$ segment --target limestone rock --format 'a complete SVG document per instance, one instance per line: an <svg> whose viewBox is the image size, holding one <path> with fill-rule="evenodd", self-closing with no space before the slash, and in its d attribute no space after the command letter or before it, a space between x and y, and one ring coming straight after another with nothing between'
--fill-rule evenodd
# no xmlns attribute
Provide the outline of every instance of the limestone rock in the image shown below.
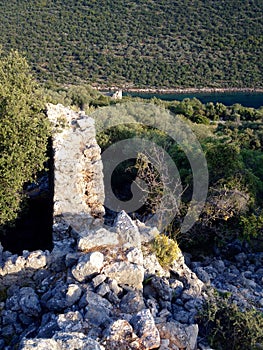
<svg viewBox="0 0 263 350"><path fill-rule="evenodd" d="M159 347L160 345L160 335L158 330L155 325L154 319L150 312L151 311L147 309L143 309L145 310L140 311L134 316L133 317L130 322L132 325L135 332L140 339L141 342L146 349L155 349Z"/></svg>
<svg viewBox="0 0 263 350"><path fill-rule="evenodd" d="M129 262L139 265L143 265L143 255L141 250L137 248L132 248L126 255Z"/></svg>
<svg viewBox="0 0 263 350"><path fill-rule="evenodd" d="M195 270L196 275L197 273L198 279L199 277L202 281L203 282L209 284L210 282L210 277L208 273L201 267L197 267Z"/></svg>
<svg viewBox="0 0 263 350"><path fill-rule="evenodd" d="M105 267L102 271L106 276L116 280L118 284L131 286L137 289L141 289L142 288L142 284L144 277L144 270L142 266L135 265L125 261L121 261L119 262L114 262Z"/></svg>
<svg viewBox="0 0 263 350"><path fill-rule="evenodd" d="M170 344L169 339L161 339L161 342L159 350L180 350L176 345L172 345L170 348Z"/></svg>
<svg viewBox="0 0 263 350"><path fill-rule="evenodd" d="M92 279L93 286L96 288L98 286L104 282L106 278L106 276L102 274L98 275Z"/></svg>
<svg viewBox="0 0 263 350"><path fill-rule="evenodd" d="M47 339L52 338L56 331L59 331L60 329L57 322L57 315L56 315L52 313L47 313L42 316L42 321L36 337L39 338L43 338Z"/></svg>
<svg viewBox="0 0 263 350"><path fill-rule="evenodd" d="M143 265L145 270L145 275L148 276L156 275L161 276L165 276L169 277L170 275L169 271L162 268L156 256L149 251L147 251L144 257Z"/></svg>
<svg viewBox="0 0 263 350"><path fill-rule="evenodd" d="M111 321L110 316L113 305L106 299L95 293L90 291L86 291L85 295L81 298L80 305L81 307L85 306L86 314L85 312L84 321L86 322L92 327L98 327L102 325L106 325L110 324Z"/></svg>
<svg viewBox="0 0 263 350"><path fill-rule="evenodd" d="M74 244L75 246L75 239L73 238L65 238L67 239L62 239L59 241L54 241L54 245L53 247L51 256L47 257L50 259L53 258L53 260L56 260L57 257L62 256L66 256L66 255L71 253L75 253Z"/></svg>
<svg viewBox="0 0 263 350"><path fill-rule="evenodd" d="M140 233L141 241L143 243L148 243L152 241L155 237L156 235L160 234L160 233L156 227L147 226L143 223L138 220L137 219L136 223Z"/></svg>
<svg viewBox="0 0 263 350"><path fill-rule="evenodd" d="M102 326L103 328L109 324L110 324L111 320L110 315L110 310L103 305L101 304L96 305L92 303L93 304L89 304L86 308L87 312L85 313L84 318L85 322L91 327L98 327Z"/></svg>
<svg viewBox="0 0 263 350"><path fill-rule="evenodd" d="M62 350L62 348L55 340L51 339L24 339L21 343L19 349L20 350L45 350L49 349L56 350Z"/></svg>
<svg viewBox="0 0 263 350"><path fill-rule="evenodd" d="M104 347L102 346L96 341L90 338L86 335L81 332L64 332L60 331L55 333L51 339L35 338L37 339L24 339L21 341L19 349L22 350L53 350L72 350L76 349L81 350L104 350Z"/></svg>
<svg viewBox="0 0 263 350"><path fill-rule="evenodd" d="M63 332L57 332L53 337L53 338L59 346L59 349L64 350L71 350L75 349L82 350L103 350L103 347L96 341L90 338L84 334L80 332L69 332L71 333ZM46 348L46 350L48 349L52 349L53 350L53 348Z"/></svg>
<svg viewBox="0 0 263 350"><path fill-rule="evenodd" d="M10 338L14 336L15 336L15 330L13 326L14 325L7 325L3 327L2 327L1 331L1 335L4 339L4 337Z"/></svg>
<svg viewBox="0 0 263 350"><path fill-rule="evenodd" d="M41 308L40 303L38 297L33 289L29 287L23 287L25 288L21 288L20 293L19 303L21 308L25 315L29 316L37 317L41 311Z"/></svg>
<svg viewBox="0 0 263 350"><path fill-rule="evenodd" d="M189 350L196 349L197 342L198 330L198 325L196 324L192 324L185 328L185 331L188 337L188 342Z"/></svg>
<svg viewBox="0 0 263 350"><path fill-rule="evenodd" d="M104 256L102 253L98 252L93 252L87 254L80 257L76 266L72 268L72 273L74 277L77 281L81 282L85 281L86 278L91 276L95 273L99 273L103 266Z"/></svg>
<svg viewBox="0 0 263 350"><path fill-rule="evenodd" d="M68 289L68 286L62 281L58 281L54 288L50 290L51 289L46 290L48 291L42 295L41 299L41 303L45 305L45 307L51 311L60 312L64 310L68 305L65 297Z"/></svg>
<svg viewBox="0 0 263 350"><path fill-rule="evenodd" d="M144 295L147 296L151 296L158 300L161 299L165 301L171 301L172 294L171 289L167 280L161 278L156 276L150 278L148 283L144 286Z"/></svg>
<svg viewBox="0 0 263 350"><path fill-rule="evenodd" d="M120 303L120 300L117 294L114 293L110 290L107 294L107 300L109 300L113 305L118 307Z"/></svg>
<svg viewBox="0 0 263 350"><path fill-rule="evenodd" d="M78 250L83 251L90 250L96 248L96 249L101 248L113 246L119 244L118 235L116 232L109 231L104 228L99 228L98 230L91 232L90 232L85 236L80 238L78 242Z"/></svg>
<svg viewBox="0 0 263 350"><path fill-rule="evenodd" d="M75 264L76 264L79 258L81 253L68 253L65 257L65 263L66 267L71 267Z"/></svg>
<svg viewBox="0 0 263 350"><path fill-rule="evenodd" d="M113 350L122 350L131 349L130 344L131 346L131 343L138 339L138 338L133 331L132 327L127 320L124 320L120 319L116 321L115 321L105 330L104 335L104 339L106 340L107 348Z"/></svg>
<svg viewBox="0 0 263 350"><path fill-rule="evenodd" d="M122 291L122 288L119 287L121 286L119 286L117 281L114 279L109 279L108 282L110 288L113 293L118 296Z"/></svg>
<svg viewBox="0 0 263 350"><path fill-rule="evenodd" d="M168 322L164 323L156 324L159 331L161 339L169 339L169 346L173 346L174 345L178 347L179 349L194 350L196 349L197 341L198 330L198 326L196 325L184 326L181 324L177 322Z"/></svg>
<svg viewBox="0 0 263 350"><path fill-rule="evenodd" d="M140 234L137 226L136 225L128 215L126 212L122 210L118 215L114 223L114 228L117 232L119 235L119 241L121 245L125 248L135 247L139 248L141 247L141 243Z"/></svg>
<svg viewBox="0 0 263 350"><path fill-rule="evenodd" d="M15 324L16 321L18 316L16 312L9 310L2 310L1 315L2 325L4 326L10 324Z"/></svg>
<svg viewBox="0 0 263 350"><path fill-rule="evenodd" d="M79 311L73 312L74 311L70 311L65 314L62 314L58 315L57 322L59 327L62 331L69 332L77 332L82 330L83 326L82 321L83 323L83 319Z"/></svg>
<svg viewBox="0 0 263 350"><path fill-rule="evenodd" d="M122 312L126 313L127 314L133 314L145 308L145 304L144 302L142 293L139 291L129 291L121 300L120 307Z"/></svg>
<svg viewBox="0 0 263 350"><path fill-rule="evenodd" d="M79 307L82 308L92 305L97 306L102 306L107 309L111 310L113 307L111 303L108 300L93 292L88 290L86 290L79 303Z"/></svg>
<svg viewBox="0 0 263 350"><path fill-rule="evenodd" d="M204 287L204 283L199 279L193 271L191 271L189 267L185 264L183 255L181 254L177 260L173 262L172 266L170 268L171 271L176 274L183 280L185 280L185 284L187 285L187 290L183 293L185 297L190 299L192 297L199 297L201 294Z"/></svg>
<svg viewBox="0 0 263 350"><path fill-rule="evenodd" d="M19 272L23 270L25 266L26 262L26 260L24 257L20 256L19 257L15 255L7 259L4 263L3 267L0 271L1 271L1 275L4 276L14 274Z"/></svg>
<svg viewBox="0 0 263 350"><path fill-rule="evenodd" d="M82 292L81 288L78 285L74 284L70 284L66 293L66 297L67 305L70 306L71 306L79 300Z"/></svg>
<svg viewBox="0 0 263 350"><path fill-rule="evenodd" d="M85 117L87 118L82 117L77 120L77 124L80 128L82 131L86 129L94 129L95 126L94 119L93 119L89 117Z"/></svg>
<svg viewBox="0 0 263 350"><path fill-rule="evenodd" d="M101 284L100 284L96 290L96 294L97 293L102 296L104 296L110 292L110 287L107 285L109 284L103 283Z"/></svg>
<svg viewBox="0 0 263 350"><path fill-rule="evenodd" d="M38 269L41 268L45 267L47 263L47 255L41 251L40 250L38 251L32 252L28 257L26 263L26 268Z"/></svg>

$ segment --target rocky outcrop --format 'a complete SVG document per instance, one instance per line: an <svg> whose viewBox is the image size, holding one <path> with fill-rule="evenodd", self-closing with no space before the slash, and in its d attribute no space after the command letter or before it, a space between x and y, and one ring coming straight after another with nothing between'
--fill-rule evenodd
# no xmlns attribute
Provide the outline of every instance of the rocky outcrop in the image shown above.
<svg viewBox="0 0 263 350"><path fill-rule="evenodd" d="M238 305L241 310L250 309L252 306L263 312L263 261L263 252L253 253L237 252L231 259L222 257L207 257L200 261L190 261L189 266L206 285L215 288L222 293L225 293L232 296L231 297L232 302ZM238 248L239 245L236 243Z"/></svg>
<svg viewBox="0 0 263 350"><path fill-rule="evenodd" d="M56 105L48 104L47 109L47 115L53 126L53 134L52 138L54 157L54 222L53 229L54 241L58 241L70 236L70 232L73 230L84 233L88 231L91 225L95 224L102 223L101 219L104 214L104 191L102 165L100 153L100 149L95 139L96 133L93 119L87 116L82 112L76 112L61 105Z"/></svg>
<svg viewBox="0 0 263 350"><path fill-rule="evenodd" d="M223 293L231 293L231 299L242 309L252 306L263 311L263 274L262 267L263 257L262 253L250 253L238 252L231 260L221 257L206 258L201 261L193 261L189 255L179 254L169 269L163 270L148 243L138 242L137 237L132 247L129 235L123 236L128 238L120 244L117 238L113 245L102 244L99 234L97 242L93 236L92 247L84 251L78 250L78 239L68 239L56 244L52 252L45 251L25 252L20 257L4 251L2 255L2 261L0 272L0 349L51 349L95 349L159 349L163 350L174 349L210 349L198 341L198 327L196 323L196 315L207 295L207 289L214 288ZM144 241L146 236L145 232L152 232L151 228L132 221L126 213L122 212L111 231L116 238L120 232L120 220L125 222L125 227L132 227L139 231L139 236ZM190 268L185 264L185 258Z"/></svg>
<svg viewBox="0 0 263 350"><path fill-rule="evenodd" d="M181 253L169 271L159 267L158 277L155 272L157 260L148 243L142 243L140 237L145 242L145 231L151 232L153 230L142 225L137 226L124 211L116 220L115 225L106 235L112 233L115 239L112 244L108 244L108 238L101 244L101 236L92 232L92 244L89 249L83 251L78 249L81 238L68 239L56 244L52 252L24 252L23 256L14 256L5 251L2 255L3 261L0 271L1 287L1 298L0 309L1 325L0 329L1 335L0 349L11 349L15 347L22 349L75 349L119 349L185 349L192 350L196 349L198 330L195 319L197 301L202 302L203 284L185 264ZM183 307L187 304L185 323L179 323L176 305ZM133 229L135 233L134 240L131 240ZM100 234L102 228L97 228ZM123 235L120 241L121 231Z"/></svg>

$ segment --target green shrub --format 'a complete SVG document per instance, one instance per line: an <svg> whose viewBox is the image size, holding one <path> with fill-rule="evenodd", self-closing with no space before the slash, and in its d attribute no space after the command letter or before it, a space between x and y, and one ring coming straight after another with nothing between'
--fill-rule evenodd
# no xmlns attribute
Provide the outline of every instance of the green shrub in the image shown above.
<svg viewBox="0 0 263 350"><path fill-rule="evenodd" d="M243 230L241 235L243 239L249 240L252 238L256 238L262 236L263 234L263 209L261 212L256 215L254 213L248 216L242 216L240 217L241 225Z"/></svg>
<svg viewBox="0 0 263 350"><path fill-rule="evenodd" d="M166 235L162 234L158 234L155 238L152 244L152 247L153 251L158 259L159 262L162 267L168 267L177 259L180 252L180 248L179 248L177 243L173 240L168 238Z"/></svg>
<svg viewBox="0 0 263 350"><path fill-rule="evenodd" d="M90 107L90 104L92 104L93 100L96 101L102 96L99 92L92 88L88 85L82 84L84 85L75 85L65 86L58 84L59 85L53 84L46 84L44 90L45 96L48 102L55 104L60 103L64 105L73 107L87 111Z"/></svg>
<svg viewBox="0 0 263 350"><path fill-rule="evenodd" d="M241 311L236 304L232 303L229 298L229 295L221 293L210 299L203 307L198 316L200 327L208 338L211 346L218 350L252 350L262 348L263 344L263 313L253 309Z"/></svg>
<svg viewBox="0 0 263 350"><path fill-rule="evenodd" d="M243 167L242 158L240 154L240 150L239 146L233 143L227 143L225 142L217 143L215 139L212 145L208 145L206 155L209 169L210 179L210 183L214 183L220 179L228 179L234 176L238 173L242 171Z"/></svg>
<svg viewBox="0 0 263 350"><path fill-rule="evenodd" d="M12 51L7 56L3 56L0 51L0 175L0 226L8 223L15 219L20 209L23 196L23 187L26 182L33 180L33 177L43 168L43 164L46 159L47 142L49 133L49 125L44 112L45 105L35 82L30 73L29 67L25 59L16 52Z"/></svg>

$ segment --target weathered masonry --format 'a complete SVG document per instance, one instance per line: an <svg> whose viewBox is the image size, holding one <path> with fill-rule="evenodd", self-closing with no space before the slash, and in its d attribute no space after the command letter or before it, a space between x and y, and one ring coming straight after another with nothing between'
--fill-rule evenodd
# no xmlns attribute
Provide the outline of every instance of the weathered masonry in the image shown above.
<svg viewBox="0 0 263 350"><path fill-rule="evenodd" d="M93 119L82 112L75 112L59 104L55 105L49 104L47 108L48 119L53 123L53 141L54 163L54 211L53 238L54 242L60 240L69 236L72 229L83 235L87 232L92 225L102 224L104 212L104 192L102 163L100 153L100 149L96 141L96 133Z"/></svg>

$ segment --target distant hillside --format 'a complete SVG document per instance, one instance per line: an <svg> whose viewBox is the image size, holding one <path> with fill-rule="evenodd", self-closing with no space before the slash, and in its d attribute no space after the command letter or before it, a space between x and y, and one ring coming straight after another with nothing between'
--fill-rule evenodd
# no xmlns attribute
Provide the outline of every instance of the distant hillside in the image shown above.
<svg viewBox="0 0 263 350"><path fill-rule="evenodd" d="M24 52L36 71L40 80L55 80L63 83L90 82L107 85L120 85L161 87L262 87L263 61L263 0L128 0L122 1L108 0L3 0L0 3L0 42L4 50L14 48Z"/></svg>

